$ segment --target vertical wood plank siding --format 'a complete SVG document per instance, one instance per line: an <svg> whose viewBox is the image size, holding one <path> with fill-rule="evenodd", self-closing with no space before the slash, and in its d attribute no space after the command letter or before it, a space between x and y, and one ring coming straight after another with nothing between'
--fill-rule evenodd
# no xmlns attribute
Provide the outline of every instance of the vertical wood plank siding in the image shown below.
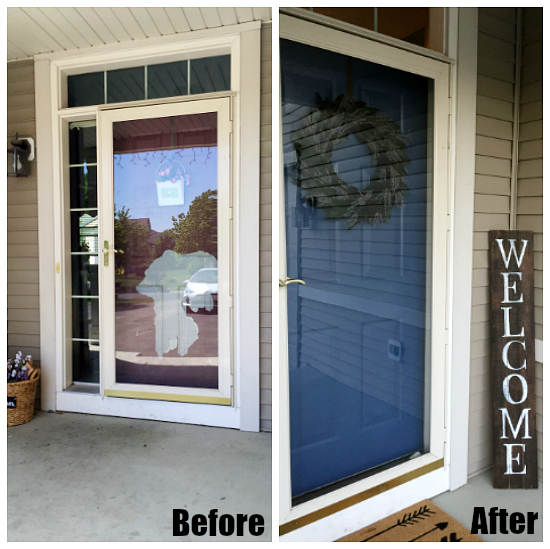
<svg viewBox="0 0 550 549"><path fill-rule="evenodd" d="M272 424L272 375L271 302L272 232L272 82L272 64L271 60L272 42L272 24L262 24L261 47L261 140L260 177L260 391L260 425L262 430L271 432Z"/></svg>
<svg viewBox="0 0 550 549"><path fill-rule="evenodd" d="M491 426L492 408L490 386L491 377L488 248L489 244L488 231L494 229L509 229L511 192L514 106L516 31L516 8L479 8L479 21L475 199L474 207L473 278L471 329L470 405L469 416L469 474L474 475L492 465L492 435ZM520 112L517 230L535 230L535 337L542 340L542 15L533 8L523 8L524 17ZM537 364L537 408L542 411L542 364ZM540 417L539 434L539 464L542 464L542 417Z"/></svg>
<svg viewBox="0 0 550 549"><path fill-rule="evenodd" d="M7 178L7 330L8 356L14 356L17 351L32 355L35 365L40 367L40 355L39 340L40 334L39 305L38 244L37 176L38 159L30 163L30 175L26 178ZM10 142L18 132L20 137L36 137L34 89L34 64L32 60L7 63L7 146L11 147Z"/></svg>
<svg viewBox="0 0 550 549"><path fill-rule="evenodd" d="M543 75L542 8L524 8L523 27L521 85L520 94L519 133L518 186L517 230L534 230L535 267L535 338L543 340L542 316L543 310L543 199L543 187L542 183L543 173L543 144L542 123L543 115L542 98ZM541 363L536 363L537 428L539 475L542 479L542 414L543 368Z"/></svg>

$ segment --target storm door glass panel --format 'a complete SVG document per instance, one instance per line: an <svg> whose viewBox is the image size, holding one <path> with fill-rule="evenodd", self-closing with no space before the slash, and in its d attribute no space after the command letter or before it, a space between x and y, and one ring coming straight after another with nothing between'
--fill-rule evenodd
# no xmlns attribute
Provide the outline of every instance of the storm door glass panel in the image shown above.
<svg viewBox="0 0 550 549"><path fill-rule="evenodd" d="M420 76L283 39L281 47L283 140L286 230L287 276L306 283L286 286L288 307L290 435L291 439L291 483L294 504L428 452L429 343L432 180L431 123L431 81Z"/></svg>
<svg viewBox="0 0 550 549"><path fill-rule="evenodd" d="M71 338L72 360L72 378L74 382L99 383L99 341L98 218L96 121L82 121L69 124L69 156L70 190L69 195L70 215L71 292L72 324Z"/></svg>
<svg viewBox="0 0 550 549"><path fill-rule="evenodd" d="M113 122L115 289L116 383L178 387L218 388L218 342L217 123L217 113L198 114Z"/></svg>

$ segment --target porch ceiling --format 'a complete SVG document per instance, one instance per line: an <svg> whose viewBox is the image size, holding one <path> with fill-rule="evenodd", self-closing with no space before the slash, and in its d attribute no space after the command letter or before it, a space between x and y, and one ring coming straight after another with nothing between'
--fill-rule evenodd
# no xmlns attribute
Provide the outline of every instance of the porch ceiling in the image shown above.
<svg viewBox="0 0 550 549"><path fill-rule="evenodd" d="M36 54L63 51L141 39L189 32L195 30L225 26L257 20L271 21L271 7L219 7L194 8L190 7L19 7L8 7L7 12L7 49L8 61L29 58Z"/></svg>

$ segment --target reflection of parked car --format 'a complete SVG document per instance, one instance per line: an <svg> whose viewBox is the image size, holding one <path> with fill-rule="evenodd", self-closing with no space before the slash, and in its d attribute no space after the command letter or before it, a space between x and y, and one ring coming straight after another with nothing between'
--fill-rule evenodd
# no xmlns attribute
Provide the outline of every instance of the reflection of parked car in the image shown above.
<svg viewBox="0 0 550 549"><path fill-rule="evenodd" d="M205 268L199 270L188 280L183 282L186 286L183 292L182 308L189 312L196 312L200 309L204 309L208 312L217 307L218 295L218 272L217 268Z"/></svg>

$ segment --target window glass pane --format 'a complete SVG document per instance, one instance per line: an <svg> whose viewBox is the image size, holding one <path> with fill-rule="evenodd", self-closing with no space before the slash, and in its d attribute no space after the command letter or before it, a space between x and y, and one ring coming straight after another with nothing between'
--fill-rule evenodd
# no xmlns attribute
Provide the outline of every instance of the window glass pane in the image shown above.
<svg viewBox="0 0 550 549"><path fill-rule="evenodd" d="M115 253L116 381L125 383L182 387L218 388L218 195L217 112L117 122L113 124L115 226L115 248L123 253Z"/></svg>
<svg viewBox="0 0 550 549"><path fill-rule="evenodd" d="M99 339L99 300L96 298L72 298L73 308L73 330L72 337L75 339Z"/></svg>
<svg viewBox="0 0 550 549"><path fill-rule="evenodd" d="M81 126L74 124L70 124L69 139L69 145L70 149L69 160L70 164L96 163L97 159L96 130L96 126L89 126L90 122L86 122Z"/></svg>
<svg viewBox="0 0 550 549"><path fill-rule="evenodd" d="M191 76L191 83L190 87L191 94L194 94L230 90L230 55L214 57L197 59L190 60L191 66L190 70Z"/></svg>
<svg viewBox="0 0 550 549"><path fill-rule="evenodd" d="M430 49L444 53L444 8L379 8L363 7L359 8L353 7L317 7L313 8L303 8L310 11L348 23Z"/></svg>
<svg viewBox="0 0 550 549"><path fill-rule="evenodd" d="M74 255L71 257L72 285L72 294L82 296L98 296L98 266L99 258L95 255Z"/></svg>
<svg viewBox="0 0 550 549"><path fill-rule="evenodd" d="M97 134L94 120L70 123L69 132L70 191L70 208L80 210L70 212L71 238L71 283L70 291L73 296L98 296L98 265L99 261L98 252L97 169ZM74 341L74 339L99 339L99 298L94 299L72 298L72 331L69 336L72 340L72 381L95 383L99 382L99 342ZM104 99L98 97L93 103L104 103ZM104 73L96 73L101 75L102 83Z"/></svg>
<svg viewBox="0 0 550 549"><path fill-rule="evenodd" d="M375 8L369 7L349 7L345 8L341 7L315 7L313 8L304 8L306 10L348 23L370 30L375 30Z"/></svg>
<svg viewBox="0 0 550 549"><path fill-rule="evenodd" d="M73 381L80 382L99 383L99 343L93 342L73 341L72 344L73 357L72 355L73 367Z"/></svg>
<svg viewBox="0 0 550 549"><path fill-rule="evenodd" d="M98 253L98 223L97 210L90 210L89 212L81 211L71 211L71 252L83 252Z"/></svg>
<svg viewBox="0 0 550 549"><path fill-rule="evenodd" d="M428 47L428 38L430 19L430 8L377 8L378 12L378 32L423 47Z"/></svg>
<svg viewBox="0 0 550 549"><path fill-rule="evenodd" d="M429 449L429 382L432 177L432 82L427 78L366 61L289 41L281 40L282 108L287 260L287 276L307 282L287 286L289 354L289 384L292 494L297 504L319 494L318 490L329 490L420 455Z"/></svg>
<svg viewBox="0 0 550 549"><path fill-rule="evenodd" d="M81 167L74 167L70 168L70 202L71 208L97 208L97 167L85 165Z"/></svg>
<svg viewBox="0 0 550 549"><path fill-rule="evenodd" d="M147 65L147 83L145 83L145 66L107 71L107 103L122 102L186 95L229 90L231 85L230 76L230 55L219 56L152 65ZM68 76L69 107L101 104L105 103L104 84L104 72ZM71 163L81 163L84 155L75 141L75 146L71 145ZM147 84L147 98L145 91L145 84ZM188 82L189 72L191 76Z"/></svg>
<svg viewBox="0 0 550 549"><path fill-rule="evenodd" d="M104 73L102 72L68 76L68 107L75 107L102 104L104 103Z"/></svg>
<svg viewBox="0 0 550 549"><path fill-rule="evenodd" d="M151 65L147 67L147 74L148 98L150 99L175 96L188 94L188 60L184 61L155 65Z"/></svg>
<svg viewBox="0 0 550 549"><path fill-rule="evenodd" d="M121 69L107 72L107 103L132 101L145 99L144 66L135 68Z"/></svg>

